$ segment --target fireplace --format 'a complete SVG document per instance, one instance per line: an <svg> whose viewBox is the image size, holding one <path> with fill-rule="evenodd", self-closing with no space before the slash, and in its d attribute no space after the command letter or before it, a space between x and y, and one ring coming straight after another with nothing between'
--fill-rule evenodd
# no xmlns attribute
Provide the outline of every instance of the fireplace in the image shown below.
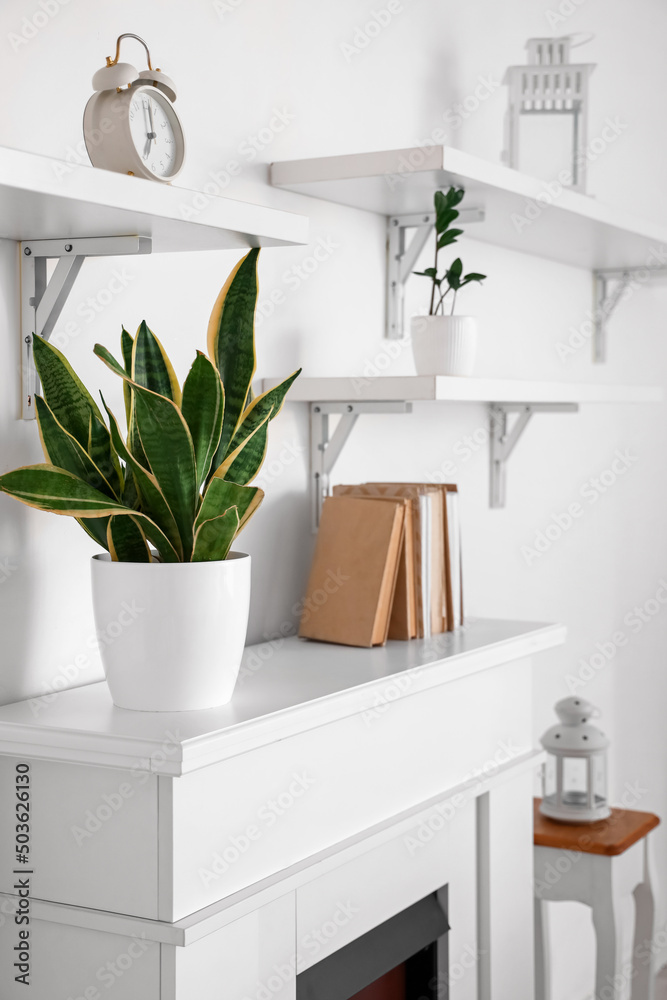
<svg viewBox="0 0 667 1000"><path fill-rule="evenodd" d="M448 938L447 889L443 888L419 901L298 975L296 995L297 1000L447 1000Z"/></svg>

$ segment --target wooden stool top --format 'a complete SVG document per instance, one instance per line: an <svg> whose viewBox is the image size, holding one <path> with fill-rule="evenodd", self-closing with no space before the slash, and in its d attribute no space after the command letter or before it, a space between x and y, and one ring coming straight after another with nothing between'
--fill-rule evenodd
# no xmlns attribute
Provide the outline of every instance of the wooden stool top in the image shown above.
<svg viewBox="0 0 667 1000"><path fill-rule="evenodd" d="M535 798L534 803L534 845L608 856L620 855L661 823L659 817L652 813L612 808L610 818L593 823L574 824L558 822L543 815L539 810L541 799Z"/></svg>

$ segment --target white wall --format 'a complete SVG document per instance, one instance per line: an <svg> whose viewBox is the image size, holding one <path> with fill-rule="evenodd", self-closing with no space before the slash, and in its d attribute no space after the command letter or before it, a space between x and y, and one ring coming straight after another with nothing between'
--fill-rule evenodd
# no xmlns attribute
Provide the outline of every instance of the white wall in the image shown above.
<svg viewBox="0 0 667 1000"><path fill-rule="evenodd" d="M664 107L667 10L658 0L561 0L521 0L454 2L402 0L402 10L378 36L352 56L344 47L385 0L345 0L316 4L309 0L116 0L112 3L41 0L53 16L27 41L15 39L40 7L38 0L4 0L0 12L0 81L4 94L0 143L57 157L75 156L91 78L121 31L133 30L149 40L155 62L176 79L190 153L178 186L201 188L232 159L243 165L224 194L309 214L313 243L323 239L331 253L304 282L290 270L312 254L309 248L266 251L261 262L262 303L278 288L285 298L257 334L261 375L283 375L302 364L307 374L360 374L383 354L384 222L379 217L277 191L266 186L266 163L276 159L417 145L443 126L452 145L494 161L502 148L505 90L499 84L506 65L523 61L523 42L533 34L595 31L581 57L598 63L591 86L591 136L598 136L607 118L620 119L625 128L590 168L589 189L597 198L666 224ZM552 702L570 692L565 681L620 629L630 636L626 645L579 690L601 706L613 743L613 795L618 802L630 784L641 788L636 807L667 814L665 706L667 614L661 610L634 633L625 618L654 595L667 571L665 510L667 432L661 407L585 407L579 416L537 416L510 463L507 508L491 511L487 505L487 447L461 459L463 437L487 426L483 407L424 405L411 416L364 417L337 469L338 479L389 478L423 480L454 459L463 499L466 595L471 615L566 621L571 632L567 648L541 657L536 674L535 736L550 723ZM590 274L468 240L461 245L466 265L490 275L483 289L471 289L466 304L482 318L483 336L478 374L615 382L665 383L664 288L644 289L624 304L610 325L610 364L594 368L587 345L564 361L555 348L586 320L591 304ZM68 675L78 684L98 679L88 585L88 559L94 548L75 523L28 510L0 496L0 702L50 691ZM144 317L168 346L182 376L204 339L208 311L237 255L225 252L86 263L57 331L73 330L64 349L78 372L120 409L119 385L90 352L96 339L116 350L121 321L132 328ZM292 620L291 609L301 594L312 548L306 494L306 407L291 405L273 426L268 463L295 452L268 487L265 506L242 540L254 560L251 641L261 641ZM0 468L40 460L36 427L18 422L17 270L15 245L0 241L0 335L5 351L0 377ZM557 997L579 999L589 990L591 936L586 917L567 908L558 923ZM587 482L609 467L618 448L635 457L627 473L594 504L583 499L584 514L548 551L529 565L521 550L577 497ZM247 139L269 125L277 108L290 120L252 162ZM454 106L475 92L481 78L492 81L490 96L459 125ZM113 269L124 274L125 288L102 308ZM666 837L656 836L661 884L667 885ZM411 372L409 352L403 351L389 373ZM91 296L100 310L91 323L85 302ZM126 58L138 62L141 53L128 46Z"/></svg>

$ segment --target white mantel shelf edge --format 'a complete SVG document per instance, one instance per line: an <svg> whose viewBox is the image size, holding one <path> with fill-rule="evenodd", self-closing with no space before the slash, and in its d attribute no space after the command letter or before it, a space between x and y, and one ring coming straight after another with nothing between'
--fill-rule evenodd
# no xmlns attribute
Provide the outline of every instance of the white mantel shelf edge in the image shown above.
<svg viewBox="0 0 667 1000"><path fill-rule="evenodd" d="M245 658L246 670L231 703L216 710L189 713L137 713L114 708L105 682L57 693L47 705L36 700L19 702L0 708L0 754L150 771L169 776L178 776L349 716L372 710L392 697L407 697L564 643L566 632L564 625L477 619L458 631L412 642L390 642L384 647L361 649L287 638L273 648L270 643L247 647Z"/></svg>
<svg viewBox="0 0 667 1000"><path fill-rule="evenodd" d="M456 797L476 798L523 772L533 772L547 759L543 750L527 750L489 773L474 777L395 816L307 858L213 904L173 923L57 903L34 898L30 901L33 918L130 937L135 936L180 947L187 947L286 893L376 847L386 840L413 828L420 815ZM10 907L16 903L14 894L0 892L0 900L5 900Z"/></svg>
<svg viewBox="0 0 667 1000"><path fill-rule="evenodd" d="M152 238L152 252L176 252L247 248L253 246L270 247L308 243L308 220L304 216L220 197L86 166L73 164L28 152L0 146L0 237L17 241L137 235Z"/></svg>
<svg viewBox="0 0 667 1000"><path fill-rule="evenodd" d="M542 382L536 381L481 378L462 378L447 376L381 376L369 378L361 376L355 377L299 377L289 391L288 401L293 402L432 401L453 402L538 403L655 403L663 401L664 393L660 386L630 386L607 384ZM262 391L274 387L281 380L267 378L262 381Z"/></svg>

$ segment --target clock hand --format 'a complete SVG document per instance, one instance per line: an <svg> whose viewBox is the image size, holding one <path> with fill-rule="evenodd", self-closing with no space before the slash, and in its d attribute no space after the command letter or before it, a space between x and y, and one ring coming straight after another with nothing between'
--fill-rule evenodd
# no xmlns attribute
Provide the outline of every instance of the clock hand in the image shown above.
<svg viewBox="0 0 667 1000"><path fill-rule="evenodd" d="M150 129L149 138L156 142L157 133L155 131L153 115L152 104L151 100L149 97L148 102Z"/></svg>

